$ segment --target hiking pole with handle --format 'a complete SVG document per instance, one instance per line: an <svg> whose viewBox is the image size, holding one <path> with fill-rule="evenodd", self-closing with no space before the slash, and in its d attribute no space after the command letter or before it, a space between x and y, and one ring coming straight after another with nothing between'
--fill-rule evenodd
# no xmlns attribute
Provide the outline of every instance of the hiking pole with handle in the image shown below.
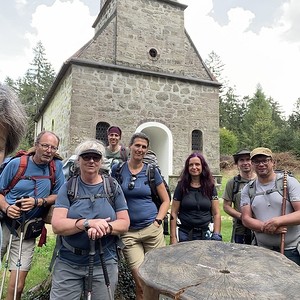
<svg viewBox="0 0 300 300"><path fill-rule="evenodd" d="M283 196L282 203L281 214L283 217L286 213L286 209L287 193L287 172L285 169L283 177ZM285 242L285 233L281 233L280 251L281 254L284 254Z"/></svg>
<svg viewBox="0 0 300 300"><path fill-rule="evenodd" d="M19 247L18 258L17 265L16 263L17 269L15 282L14 293L14 298L12 299L16 300L17 298L18 286L20 269L21 265L22 246L23 242L24 234L25 220L26 216L24 211L23 213L21 210L21 221L20 238L19 236L20 242ZM21 207L21 203L18 203L18 207L20 205ZM24 196L23 198L25 198Z"/></svg>
<svg viewBox="0 0 300 300"><path fill-rule="evenodd" d="M99 240L99 250L101 265L103 270L104 280L105 278L105 283L107 287L109 298L109 300L113 300L110 284L108 273L106 265L104 258L104 254L102 244L101 237Z"/></svg>
<svg viewBox="0 0 300 300"><path fill-rule="evenodd" d="M89 261L89 265L87 285L87 294L86 298L87 300L91 300L92 298L92 294L93 276L94 263L95 251L95 240L91 238L90 241Z"/></svg>
<svg viewBox="0 0 300 300"><path fill-rule="evenodd" d="M5 263L4 268L1 285L0 298L1 300L2 298L3 292L6 276L6 271L7 273L9 259L12 243L13 235L14 235L13 233L15 229L16 225L16 219L13 219L10 231L10 235L9 242L7 250Z"/></svg>

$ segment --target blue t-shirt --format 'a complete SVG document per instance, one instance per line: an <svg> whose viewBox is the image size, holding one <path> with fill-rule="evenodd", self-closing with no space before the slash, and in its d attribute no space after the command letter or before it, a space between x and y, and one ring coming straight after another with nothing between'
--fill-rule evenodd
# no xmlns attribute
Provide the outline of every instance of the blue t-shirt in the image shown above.
<svg viewBox="0 0 300 300"><path fill-rule="evenodd" d="M128 209L124 195L120 186L116 182L116 188L114 194L114 204L115 208L112 207L109 201L105 196L104 186L103 182L95 185L91 185L84 183L79 177L78 186L78 190L77 197L86 197L83 199L76 199L71 203L67 195L67 183L63 185L58 194L55 207L65 208L68 209L67 217L74 219L84 218L91 219L95 219L99 218L104 219L110 217L111 221L116 220L116 212ZM89 251L90 243L87 232L83 231L75 234L63 237L68 244L72 247L87 251ZM101 238L104 254L104 260L114 259L117 260L116 245L116 241L117 237L113 235L109 235ZM59 255L61 259L65 260L78 265L89 265L89 255L79 255L75 254L62 245ZM94 260L95 264L99 264L99 245L96 241L96 247L97 251ZM87 195L96 195L99 194L103 197L92 199Z"/></svg>
<svg viewBox="0 0 300 300"><path fill-rule="evenodd" d="M131 180L132 175L128 167L127 161L123 166L121 171L120 178L120 183L125 196L127 201L128 209L130 220L130 229L141 229L146 227L153 223L158 213L157 208L155 204L152 200L150 186L148 182L147 171L147 164L145 164L140 172L136 175L136 179L134 182L134 188L130 190L128 186ZM157 169L155 169L155 180L156 186L160 185L163 181L162 178ZM112 169L112 176L116 178L116 172L118 167L115 165Z"/></svg>
<svg viewBox="0 0 300 300"><path fill-rule="evenodd" d="M47 197L51 194L58 194L58 191L65 181L64 175L62 171L62 161L55 159L56 170L55 173L55 185L51 191L51 181L49 177L50 175L49 164L36 164L32 161L32 157L29 157L27 167L24 174L28 178L24 179L20 179L14 187L9 191L5 197L7 203L11 205L15 203L16 199L26 196L32 197L43 198ZM0 191L5 190L10 184L12 180L16 174L20 164L20 157L15 158L8 163L3 171L0 176ZM36 207L26 213L26 219L28 218L41 216L45 211L45 207ZM34 178L34 176L45 176L45 178Z"/></svg>

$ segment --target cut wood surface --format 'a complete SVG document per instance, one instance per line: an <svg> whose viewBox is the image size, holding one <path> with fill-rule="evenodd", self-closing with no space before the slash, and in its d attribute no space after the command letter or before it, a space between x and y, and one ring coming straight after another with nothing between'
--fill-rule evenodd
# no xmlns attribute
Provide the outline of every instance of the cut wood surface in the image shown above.
<svg viewBox="0 0 300 300"><path fill-rule="evenodd" d="M139 275L144 284L145 300L166 299L198 300L207 299L270 299L274 300L287 299L300 299L300 267L279 253L256 246L210 241L191 241L153 250L147 253L144 261L139 270Z"/></svg>

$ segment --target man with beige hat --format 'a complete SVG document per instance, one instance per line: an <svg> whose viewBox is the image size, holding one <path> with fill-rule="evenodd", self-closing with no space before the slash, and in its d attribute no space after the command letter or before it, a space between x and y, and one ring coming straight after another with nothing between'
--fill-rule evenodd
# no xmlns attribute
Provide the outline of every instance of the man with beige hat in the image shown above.
<svg viewBox="0 0 300 300"><path fill-rule="evenodd" d="M242 221L245 226L253 230L255 235L257 245L279 252L282 240L282 236L284 236L284 255L299 265L300 265L300 245L300 183L293 177L287 175L287 197L285 213L286 214L282 215L282 206L283 198L282 191L283 173L278 173L274 171L275 162L273 154L271 150L267 148L260 147L254 149L250 154L251 163L258 177L243 188L241 198L241 203Z"/></svg>

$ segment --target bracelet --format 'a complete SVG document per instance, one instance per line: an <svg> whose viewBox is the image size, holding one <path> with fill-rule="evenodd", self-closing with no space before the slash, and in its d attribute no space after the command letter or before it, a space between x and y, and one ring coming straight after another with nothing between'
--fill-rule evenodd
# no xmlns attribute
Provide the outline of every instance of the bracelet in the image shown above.
<svg viewBox="0 0 300 300"><path fill-rule="evenodd" d="M5 210L5 214L7 215L8 214L8 210L10 207L10 205L8 205Z"/></svg>
<svg viewBox="0 0 300 300"><path fill-rule="evenodd" d="M111 235L113 232L113 228L111 224L109 222L108 224L108 228L109 226L110 230L109 234Z"/></svg>
<svg viewBox="0 0 300 300"><path fill-rule="evenodd" d="M36 196L34 199L34 206L37 207L38 205L38 198Z"/></svg>
<svg viewBox="0 0 300 300"><path fill-rule="evenodd" d="M44 198L42 198L42 202L43 200L42 205L44 207L48 206L47 205L47 200Z"/></svg>
<svg viewBox="0 0 300 300"><path fill-rule="evenodd" d="M77 224L79 221L84 219L85 218L80 218L76 220L75 223L75 227L81 231L85 231L85 230L77 226Z"/></svg>

